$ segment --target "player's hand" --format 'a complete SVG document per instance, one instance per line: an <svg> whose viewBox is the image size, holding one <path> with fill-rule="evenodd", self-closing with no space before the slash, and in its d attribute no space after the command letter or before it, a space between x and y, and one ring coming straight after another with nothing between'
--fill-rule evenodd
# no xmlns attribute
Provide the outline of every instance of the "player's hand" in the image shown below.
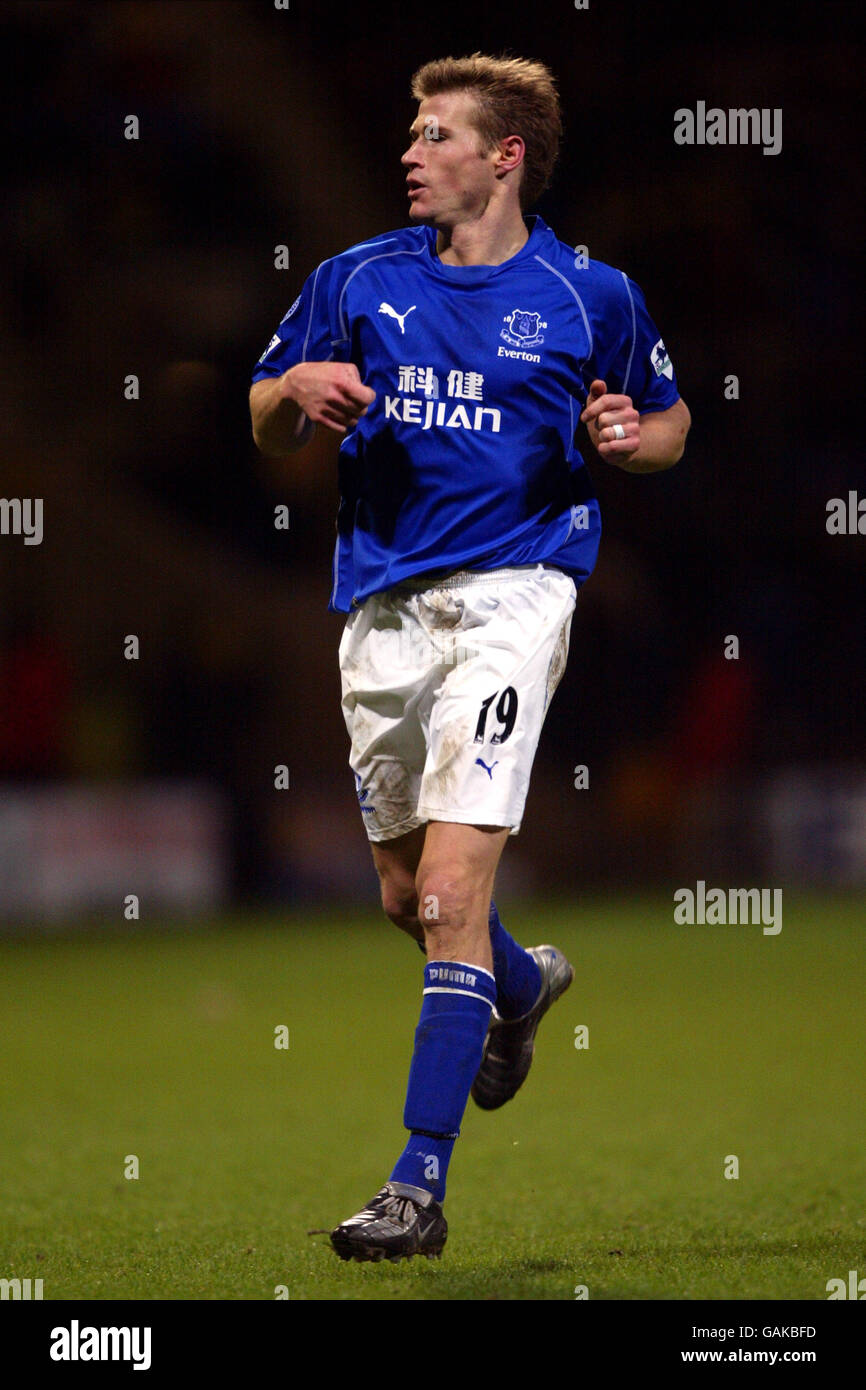
<svg viewBox="0 0 866 1390"><path fill-rule="evenodd" d="M362 382L355 363L311 362L299 364L289 369L280 380L280 395L294 400L309 420L316 424L321 424L342 435L356 426L377 394Z"/></svg>
<svg viewBox="0 0 866 1390"><path fill-rule="evenodd" d="M586 423L591 440L601 457L615 463L636 453L640 446L640 417L629 396L618 394L608 394L606 384L603 380L596 379L591 384L587 403L580 417L581 421ZM625 433L623 438L616 438L615 425L621 425Z"/></svg>

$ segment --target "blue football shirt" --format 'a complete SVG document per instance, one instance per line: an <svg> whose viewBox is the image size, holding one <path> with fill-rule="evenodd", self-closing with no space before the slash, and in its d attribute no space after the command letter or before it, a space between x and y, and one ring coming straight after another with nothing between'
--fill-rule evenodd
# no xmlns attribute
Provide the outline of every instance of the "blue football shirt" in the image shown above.
<svg viewBox="0 0 866 1390"><path fill-rule="evenodd" d="M673 366L638 288L624 273L594 259L585 265L538 215L525 218L530 236L520 252L500 265L445 266L436 253L436 230L426 224L386 233L323 262L307 280L254 370L252 381L278 376L301 361L353 362L377 399L339 445L339 515L329 609L344 612L408 577L430 572L546 563L563 569L580 587L594 567L602 528L591 476L573 440L592 380L604 379L610 392L628 394L640 414L667 409L679 399Z"/></svg>

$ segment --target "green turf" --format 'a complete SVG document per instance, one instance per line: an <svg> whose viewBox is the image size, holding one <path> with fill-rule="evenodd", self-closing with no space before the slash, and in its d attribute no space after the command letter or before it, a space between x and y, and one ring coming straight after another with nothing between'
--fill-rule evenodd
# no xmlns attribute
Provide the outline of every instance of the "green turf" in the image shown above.
<svg viewBox="0 0 866 1390"><path fill-rule="evenodd" d="M347 923L322 915L232 921L200 933L17 940L0 943L2 1114L0 1173L3 1277L43 1278L45 1299L271 1299L282 1284L292 1299L573 1299L576 1285L587 1285L590 1299L826 1298L826 1280L866 1269L866 1151L863 1140L866 967L862 904L850 898L795 900L786 893L783 931L773 938L750 926L675 926L669 899L626 899L504 911L505 920L527 944L551 939L576 964L576 983L542 1024L534 1070L520 1095L497 1114L469 1107L449 1177L449 1238L442 1261L343 1265L313 1228L329 1227L357 1210L385 1179L404 1141L401 1114L411 1041L420 1001L422 959L409 941L375 916ZM125 1155L139 1158L139 1180L124 1179ZM573 1047L577 1024L589 1026L589 1049ZM272 1045L279 1024L291 1030L288 1051ZM726 1155L739 1158L739 1179L723 1177Z"/></svg>

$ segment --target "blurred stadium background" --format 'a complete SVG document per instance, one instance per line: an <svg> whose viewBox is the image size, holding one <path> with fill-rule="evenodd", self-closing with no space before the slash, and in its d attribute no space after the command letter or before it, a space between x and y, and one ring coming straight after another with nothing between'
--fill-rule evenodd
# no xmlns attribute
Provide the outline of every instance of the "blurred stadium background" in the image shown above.
<svg viewBox="0 0 866 1390"><path fill-rule="evenodd" d="M193 914L244 903L300 904L333 898L375 904L377 890L348 772L335 657L342 619L326 613L336 499L336 440L323 436L288 469L260 459L251 441L246 400L250 370L305 278L325 256L406 220L399 158L412 112L408 81L419 62L442 53L508 49L549 60L560 79L567 130L562 163L539 209L561 237L626 270L639 282L669 346L694 422L684 462L667 475L633 479L594 462L605 530L598 570L580 597L569 664L544 731L522 834L508 846L502 882L520 893L705 880L859 887L866 881L866 763L863 538L826 534L826 503L864 481L851 385L862 203L846 122L857 74L847 30L854 10L830 6L816 35L809 6L696 8L629 4L426 8L254 3L5 3L0 24L7 67L4 148L14 163L2 209L3 496L44 498L44 542L0 537L0 913L5 924L79 921L89 912L117 913L124 893L139 891L142 911ZM686 148L673 143L673 111L702 99L719 105L783 107L783 152L774 158L753 147ZM290 790L274 790L274 765L289 766ZM127 114L139 116L141 139L122 138ZM740 638L739 661L723 659L726 634ZM124 399L126 374L140 377L140 400ZM140 659L123 659L126 635L140 637ZM273 527L277 504L290 506L289 531ZM575 765L588 765L590 790L574 789ZM289 246L290 269L274 269L276 245ZM727 375L739 376L739 400L724 397Z"/></svg>

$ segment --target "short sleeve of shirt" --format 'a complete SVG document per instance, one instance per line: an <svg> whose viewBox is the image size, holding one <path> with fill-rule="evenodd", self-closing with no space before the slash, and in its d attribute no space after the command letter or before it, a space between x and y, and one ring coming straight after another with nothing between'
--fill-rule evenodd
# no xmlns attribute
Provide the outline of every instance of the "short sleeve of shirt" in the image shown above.
<svg viewBox="0 0 866 1390"><path fill-rule="evenodd" d="M337 311L334 295L338 279L334 260L321 263L317 269L306 281L301 292L282 319L269 344L253 369L252 381L279 376L298 363L310 361L344 360L341 349L346 345L340 341L340 330L336 323Z"/></svg>
<svg viewBox="0 0 866 1390"><path fill-rule="evenodd" d="M603 323L599 325L593 355L596 375L605 381L609 392L631 396L635 409L641 414L664 410L675 404L679 397L675 373L660 332L650 316L641 289L623 273L619 272L619 286L615 285Z"/></svg>

